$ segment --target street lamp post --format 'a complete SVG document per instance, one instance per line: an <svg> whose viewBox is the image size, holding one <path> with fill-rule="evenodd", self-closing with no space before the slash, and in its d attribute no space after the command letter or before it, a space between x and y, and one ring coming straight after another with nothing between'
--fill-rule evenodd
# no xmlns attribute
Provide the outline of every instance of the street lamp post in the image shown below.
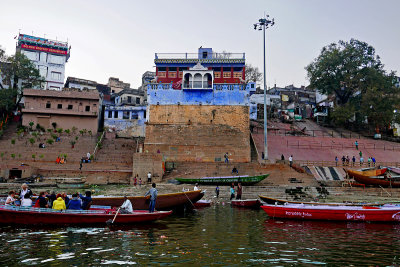
<svg viewBox="0 0 400 267"><path fill-rule="evenodd" d="M263 40L264 62L264 75L263 73L264 79L264 160L268 160L268 153L267 134L267 112L266 93L267 89L266 82L266 45L265 47L266 39L266 29L274 25L274 19L269 19L269 15L267 15L263 18L259 19L258 23L254 24L254 30L263 30Z"/></svg>

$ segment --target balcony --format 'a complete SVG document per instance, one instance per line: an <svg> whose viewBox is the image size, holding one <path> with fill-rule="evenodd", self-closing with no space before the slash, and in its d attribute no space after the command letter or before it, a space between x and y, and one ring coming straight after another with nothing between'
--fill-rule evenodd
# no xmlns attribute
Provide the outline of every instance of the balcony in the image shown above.
<svg viewBox="0 0 400 267"><path fill-rule="evenodd" d="M208 58L203 58L201 54L199 53L155 53L155 59L207 59L240 59L244 60L245 58L245 53L209 53L207 57Z"/></svg>

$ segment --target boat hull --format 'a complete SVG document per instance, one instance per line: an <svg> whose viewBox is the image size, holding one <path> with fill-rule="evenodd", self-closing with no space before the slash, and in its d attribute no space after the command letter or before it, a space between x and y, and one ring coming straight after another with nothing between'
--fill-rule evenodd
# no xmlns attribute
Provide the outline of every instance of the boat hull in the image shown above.
<svg viewBox="0 0 400 267"><path fill-rule="evenodd" d="M400 207L389 208L365 207L360 206L358 207L338 206L334 207L330 206L321 206L299 205L264 205L260 207L272 218L294 219L301 220L317 220L340 221L359 221L382 222L400 222Z"/></svg>
<svg viewBox="0 0 400 267"><path fill-rule="evenodd" d="M200 200L196 202L195 201L194 206L195 208L199 208L210 207L211 205L211 201L209 200Z"/></svg>
<svg viewBox="0 0 400 267"><path fill-rule="evenodd" d="M105 224L109 220L114 218L115 214L100 211L88 213L72 213L50 210L52 209L45 209L33 208L21 210L22 209L10 209L3 206L0 209L0 224L12 224L35 225L82 225ZM113 224L129 224L153 221L164 218L172 213L172 211L158 211L151 213L144 211L135 211L131 214L118 214Z"/></svg>
<svg viewBox="0 0 400 267"><path fill-rule="evenodd" d="M259 195L260 199L267 204L273 205L278 204L276 205L293 204L299 204L314 205L333 206L377 206L382 204L362 203L328 203L312 202L308 202L292 201L281 199L277 199Z"/></svg>
<svg viewBox="0 0 400 267"><path fill-rule="evenodd" d="M362 184L375 186L390 187L394 187L399 188L400 186L400 182L398 181L393 181L389 179L378 178L374 178L370 177L369 172L367 176L365 172L359 171L347 170L347 172L350 178L354 178L355 181ZM383 174L384 172L380 171L380 172L370 175L373 176L378 176ZM384 169L382 170L387 170L385 169Z"/></svg>
<svg viewBox="0 0 400 267"><path fill-rule="evenodd" d="M257 199L249 199L245 200L233 200L231 201L231 205L236 207L251 208L259 208L261 204L261 202Z"/></svg>
<svg viewBox="0 0 400 267"><path fill-rule="evenodd" d="M252 185L257 183L263 180L269 176L269 174L264 174L266 175L252 176L236 176L218 177L196 178L175 178L178 182L182 183L193 184L197 183L199 184L220 185L229 185L233 183L240 183L243 185Z"/></svg>
<svg viewBox="0 0 400 267"><path fill-rule="evenodd" d="M203 197L204 193L202 193L200 189L196 191L191 191L183 192L168 194L161 194L157 196L155 210L167 210L174 209L185 206L189 207ZM92 205L115 206L121 206L124 201L124 197L92 197ZM134 209L137 210L148 210L150 201L148 197L140 196L136 196L134 197L127 197L131 202Z"/></svg>

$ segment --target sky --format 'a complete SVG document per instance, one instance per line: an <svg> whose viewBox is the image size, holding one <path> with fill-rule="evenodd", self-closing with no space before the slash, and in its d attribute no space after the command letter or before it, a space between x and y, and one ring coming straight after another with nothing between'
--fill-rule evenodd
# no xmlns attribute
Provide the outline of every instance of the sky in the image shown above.
<svg viewBox="0 0 400 267"><path fill-rule="evenodd" d="M15 37L19 32L68 42L72 46L70 59L66 65L66 77L70 76L107 83L109 77L116 77L125 82L131 83L131 88L136 88L141 85L141 76L146 71L155 71L154 58L155 53L196 53L199 46L210 47L216 52L246 53L246 62L263 70L263 36L261 31L255 31L252 25L266 14L275 19L275 25L267 30L266 45L267 85L271 87L275 84L282 87L292 84L296 86L308 85L307 75L304 68L318 56L323 46L342 40L348 41L352 38L367 42L375 48L387 70L393 70L400 74L400 20L398 16L400 8L400 0L249 0L245 1L233 0L204 0L200 1L182 0L126 0L100 1L84 0L50 1L0 0L0 46L10 55L15 53Z"/></svg>

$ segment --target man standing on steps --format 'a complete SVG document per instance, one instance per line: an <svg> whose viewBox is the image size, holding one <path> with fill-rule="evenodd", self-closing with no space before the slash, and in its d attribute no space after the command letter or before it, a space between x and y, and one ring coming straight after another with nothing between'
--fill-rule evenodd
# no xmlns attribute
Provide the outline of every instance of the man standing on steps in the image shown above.
<svg viewBox="0 0 400 267"><path fill-rule="evenodd" d="M357 139L355 142L355 146L358 151L358 144L359 146Z"/></svg>
<svg viewBox="0 0 400 267"><path fill-rule="evenodd" d="M148 177L147 182L150 183L152 182L152 178L150 177L152 177L151 172L148 172L147 179Z"/></svg>
<svg viewBox="0 0 400 267"><path fill-rule="evenodd" d="M80 161L80 166L79 168L81 171L82 167L82 158Z"/></svg>
<svg viewBox="0 0 400 267"><path fill-rule="evenodd" d="M289 163L290 167L292 167L293 161L293 156L292 154L289 158Z"/></svg>
<svg viewBox="0 0 400 267"><path fill-rule="evenodd" d="M227 151L224 156L225 160L225 163L229 163L229 155Z"/></svg>

